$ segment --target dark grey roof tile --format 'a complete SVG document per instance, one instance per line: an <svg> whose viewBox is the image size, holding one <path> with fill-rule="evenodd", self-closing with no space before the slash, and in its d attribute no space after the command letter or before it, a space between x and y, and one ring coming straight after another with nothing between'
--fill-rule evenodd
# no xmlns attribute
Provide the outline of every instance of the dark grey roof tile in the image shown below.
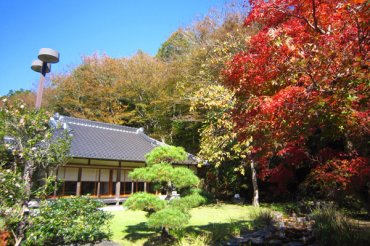
<svg viewBox="0 0 370 246"><path fill-rule="evenodd" d="M162 143L153 139L143 133L143 131L139 128L135 128L81 119L71 117L61 116L58 120L67 127L73 136L71 146L71 155L74 157L88 158L135 161L145 161L145 155L151 151L155 147L164 143Z"/></svg>

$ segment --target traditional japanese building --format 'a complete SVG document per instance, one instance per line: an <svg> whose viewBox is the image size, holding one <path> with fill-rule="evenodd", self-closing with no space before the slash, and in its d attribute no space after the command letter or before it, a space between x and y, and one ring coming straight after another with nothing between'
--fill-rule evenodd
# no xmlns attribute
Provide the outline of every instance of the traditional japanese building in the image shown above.
<svg viewBox="0 0 370 246"><path fill-rule="evenodd" d="M146 135L142 128L135 128L111 124L70 117L55 115L51 122L54 126L61 124L64 129L67 129L72 137L70 153L72 158L67 165L60 167L57 171L57 178L63 181L61 188L57 191L55 195L60 196L85 195L89 194L98 198L111 198L118 199L126 197L138 191L145 191L154 192L150 184L137 180L131 180L128 175L133 169L140 167L145 167L145 155L150 152L153 148L165 144ZM196 171L196 162L194 157L189 154L188 161L177 165L180 166L185 166Z"/></svg>

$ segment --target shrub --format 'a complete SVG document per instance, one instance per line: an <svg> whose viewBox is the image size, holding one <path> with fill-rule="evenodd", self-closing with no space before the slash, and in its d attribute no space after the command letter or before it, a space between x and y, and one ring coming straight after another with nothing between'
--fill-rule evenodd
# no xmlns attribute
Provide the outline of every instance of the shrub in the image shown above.
<svg viewBox="0 0 370 246"><path fill-rule="evenodd" d="M252 215L253 221L253 225L255 228L259 228L268 226L272 226L275 223L274 216L271 210L270 209L262 208L257 208Z"/></svg>
<svg viewBox="0 0 370 246"><path fill-rule="evenodd" d="M39 210L29 217L31 226L27 232L26 245L50 245L71 244L95 242L108 238L110 234L108 226L109 221L112 216L108 213L97 209L102 206L102 203L87 197L78 197L74 198L62 198L49 202L46 201L41 204Z"/></svg>
<svg viewBox="0 0 370 246"><path fill-rule="evenodd" d="M319 245L360 245L369 245L365 242L370 239L369 233L361 233L351 219L345 216L332 205L326 206L320 209L316 209L313 213L313 218L315 222L313 229L314 234Z"/></svg>
<svg viewBox="0 0 370 246"><path fill-rule="evenodd" d="M212 245L212 237L211 233L203 233L199 235L197 234L187 234L183 237L180 238L177 243L178 246L203 246Z"/></svg>

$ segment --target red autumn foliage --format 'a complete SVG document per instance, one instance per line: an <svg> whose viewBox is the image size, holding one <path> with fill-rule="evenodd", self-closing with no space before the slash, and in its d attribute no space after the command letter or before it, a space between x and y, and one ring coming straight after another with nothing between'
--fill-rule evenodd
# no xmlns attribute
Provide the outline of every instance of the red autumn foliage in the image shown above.
<svg viewBox="0 0 370 246"><path fill-rule="evenodd" d="M273 194L280 194L286 191L289 184L294 182L296 181L294 173L294 169L291 167L286 166L282 164L279 164L278 166L271 170L270 174L271 178L269 179L269 183L276 184L276 187L272 187L272 189L270 189Z"/></svg>
<svg viewBox="0 0 370 246"><path fill-rule="evenodd" d="M320 185L324 192L343 191L360 187L364 186L370 179L370 162L369 158L359 157L360 158L346 159L334 159L327 162L323 165L320 165L312 171L311 175L312 179L316 183Z"/></svg>
<svg viewBox="0 0 370 246"><path fill-rule="evenodd" d="M0 229L0 246L6 246L8 243L8 239L9 241L10 236L9 232L5 231L1 231Z"/></svg>
<svg viewBox="0 0 370 246"><path fill-rule="evenodd" d="M368 1L328 0L250 0L251 10L245 20L245 26L257 24L261 29L248 40L245 50L233 57L224 72L226 85L235 90L239 103L233 116L240 139L253 136L253 154L259 165L259 177L278 184L280 190L287 186L287 180L294 180L294 170L303 166L308 167L315 176L315 180L325 189L324 182L331 183L335 178L342 189L350 187L354 180L348 176L369 181L367 174L369 155L367 140L370 136L369 70L370 62L369 52L370 42L370 5ZM275 156L279 158L279 163L271 165Z"/></svg>

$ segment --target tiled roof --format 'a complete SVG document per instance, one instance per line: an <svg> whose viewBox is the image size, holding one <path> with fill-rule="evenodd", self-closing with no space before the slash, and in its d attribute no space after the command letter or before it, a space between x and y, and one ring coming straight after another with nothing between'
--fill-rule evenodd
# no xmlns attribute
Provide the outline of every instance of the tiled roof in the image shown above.
<svg viewBox="0 0 370 246"><path fill-rule="evenodd" d="M145 161L145 155L151 151L155 147L164 143L151 138L145 134L141 128L135 128L111 124L64 116L56 116L54 119L54 123L60 122L64 128L69 130L72 136L71 149L71 157L101 159L120 160L135 161Z"/></svg>

